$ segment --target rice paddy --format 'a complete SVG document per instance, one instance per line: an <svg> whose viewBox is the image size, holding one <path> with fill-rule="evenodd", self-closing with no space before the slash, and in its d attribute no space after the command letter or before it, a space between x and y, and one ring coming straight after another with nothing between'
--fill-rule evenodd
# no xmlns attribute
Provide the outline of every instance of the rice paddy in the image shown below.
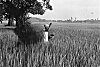
<svg viewBox="0 0 100 67"><path fill-rule="evenodd" d="M5 29L0 29L0 67L100 67L100 36L99 27L98 23L97 25L78 24L72 24L58 23L53 23L49 32L49 33L53 33L55 35L54 38L49 41L49 43L46 43L40 42L36 44L30 44L26 46L22 42L18 41L18 37L14 32L13 30Z"/></svg>

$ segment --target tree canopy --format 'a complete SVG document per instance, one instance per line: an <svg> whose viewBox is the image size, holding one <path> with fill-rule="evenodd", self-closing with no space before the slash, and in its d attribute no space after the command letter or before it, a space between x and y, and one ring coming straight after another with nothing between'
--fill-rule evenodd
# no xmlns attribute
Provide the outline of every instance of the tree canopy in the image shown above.
<svg viewBox="0 0 100 67"><path fill-rule="evenodd" d="M46 9L48 9L52 10L52 6L50 4L50 0L1 0L1 1L3 4L3 10L2 14L4 15L4 14L10 19L11 18L15 18L18 24L19 21L22 21L23 18L21 17L26 17L24 16L28 13L32 13L33 15L37 14L42 15L44 14Z"/></svg>
<svg viewBox="0 0 100 67"><path fill-rule="evenodd" d="M52 7L49 2L51 1L49 0L40 0L42 1L36 0L4 0L0 1L4 4L4 9L5 13L6 13L16 18L17 17L25 14L29 12L33 14L38 14L43 15L46 9L48 9L52 10ZM44 10L44 8L45 8L45 9Z"/></svg>

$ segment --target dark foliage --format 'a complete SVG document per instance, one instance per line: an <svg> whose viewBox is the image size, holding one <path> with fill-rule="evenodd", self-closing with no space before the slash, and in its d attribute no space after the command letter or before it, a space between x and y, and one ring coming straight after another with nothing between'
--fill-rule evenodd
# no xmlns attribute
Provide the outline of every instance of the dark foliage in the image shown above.
<svg viewBox="0 0 100 67"><path fill-rule="evenodd" d="M19 39L20 40L25 44L29 44L34 43L32 44L37 43L41 41L42 41L44 36L43 35L43 27L41 25L37 24L35 24L33 25L28 22L23 25L15 29L15 33L18 35Z"/></svg>

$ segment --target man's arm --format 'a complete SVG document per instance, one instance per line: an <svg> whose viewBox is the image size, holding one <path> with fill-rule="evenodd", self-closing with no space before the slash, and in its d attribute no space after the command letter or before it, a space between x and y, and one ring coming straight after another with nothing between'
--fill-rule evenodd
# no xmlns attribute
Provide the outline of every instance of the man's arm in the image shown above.
<svg viewBox="0 0 100 67"><path fill-rule="evenodd" d="M51 22L49 25L49 29L52 24Z"/></svg>

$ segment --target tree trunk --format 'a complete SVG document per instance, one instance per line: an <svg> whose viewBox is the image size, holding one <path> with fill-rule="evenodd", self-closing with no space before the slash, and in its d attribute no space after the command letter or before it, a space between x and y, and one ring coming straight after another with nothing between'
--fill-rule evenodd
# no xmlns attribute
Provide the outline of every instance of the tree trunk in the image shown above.
<svg viewBox="0 0 100 67"><path fill-rule="evenodd" d="M9 18L8 24L6 25L11 26L13 26L14 25L13 20L13 18Z"/></svg>
<svg viewBox="0 0 100 67"><path fill-rule="evenodd" d="M4 26L13 26L14 24L13 20L14 22L13 18L9 18L8 23L8 24Z"/></svg>

